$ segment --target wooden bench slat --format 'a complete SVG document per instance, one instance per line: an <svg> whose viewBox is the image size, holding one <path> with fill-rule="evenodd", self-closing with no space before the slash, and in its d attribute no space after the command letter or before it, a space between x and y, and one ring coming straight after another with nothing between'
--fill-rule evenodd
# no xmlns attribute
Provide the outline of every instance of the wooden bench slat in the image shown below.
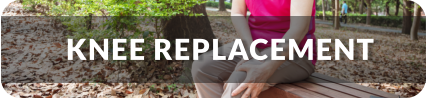
<svg viewBox="0 0 426 98"><path fill-rule="evenodd" d="M274 87L276 87L287 92L294 94L303 98L330 98L330 96L328 96L321 94L310 91L299 87L295 86L291 84L279 84Z"/></svg>
<svg viewBox="0 0 426 98"><path fill-rule="evenodd" d="M314 73L310 76L313 77L321 78L328 81L331 81L326 83L354 83L352 82L347 81L332 77L318 73Z"/></svg>
<svg viewBox="0 0 426 98"><path fill-rule="evenodd" d="M352 83L342 80L328 76L317 73L314 73L311 77L311 78L307 79L311 82L319 84L322 84L323 86L330 87L335 87L336 90L347 91L347 92L356 93L352 91L355 90L360 91L371 94L375 96L389 98L403 98L403 97L389 93L371 88L363 86L353 83ZM347 88L336 88L340 86L330 86L334 84L340 85L345 87ZM358 95L363 94L358 92L360 94L355 94ZM348 89L348 88L352 88L353 90ZM313 79L311 80L308 79ZM323 81L320 81L321 80Z"/></svg>
<svg viewBox="0 0 426 98"><path fill-rule="evenodd" d="M351 88L352 87L348 87L343 85L338 85L342 83L325 83L326 81L313 77L309 78L306 81L312 82L314 84L321 85L319 86L330 88L335 90L338 91L351 94L357 96L357 97L366 98L372 96L370 95L379 96L377 95L376 94L363 91ZM383 97L385 96L380 96Z"/></svg>
<svg viewBox="0 0 426 98"><path fill-rule="evenodd" d="M356 98L361 96L354 97L356 96L354 95L349 94L351 93L343 93L339 91L332 89L326 87L320 86L314 83L306 83L300 82L298 83L293 83L293 84L302 88L306 89L319 93L325 94L332 97L337 98Z"/></svg>
<svg viewBox="0 0 426 98"><path fill-rule="evenodd" d="M264 91L259 94L258 98L303 98L299 96L289 92L284 91L276 87L272 87L268 89L269 90Z"/></svg>
<svg viewBox="0 0 426 98"><path fill-rule="evenodd" d="M328 76L317 73L315 73L310 77L303 81L294 83L286 84L279 84L274 87L267 90L261 93L259 97L262 98L327 98L331 97L336 98L371 98L375 97L382 98L401 98L400 96L392 94L382 91L367 87L353 83Z"/></svg>

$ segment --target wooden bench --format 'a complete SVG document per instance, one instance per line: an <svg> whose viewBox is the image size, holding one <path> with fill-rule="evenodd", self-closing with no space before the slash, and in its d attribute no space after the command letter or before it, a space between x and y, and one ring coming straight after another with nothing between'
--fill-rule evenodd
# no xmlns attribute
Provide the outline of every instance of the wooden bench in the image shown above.
<svg viewBox="0 0 426 98"><path fill-rule="evenodd" d="M295 83L287 84L280 84L263 92L259 96L259 98L403 98L399 96L389 93L371 88L352 83L342 80L328 76L317 73L314 73L311 77L303 81Z"/></svg>

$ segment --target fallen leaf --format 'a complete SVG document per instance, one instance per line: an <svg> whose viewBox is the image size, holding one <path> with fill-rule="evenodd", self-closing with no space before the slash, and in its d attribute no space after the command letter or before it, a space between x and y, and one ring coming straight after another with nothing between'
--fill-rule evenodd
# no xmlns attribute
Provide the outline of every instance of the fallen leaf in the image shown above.
<svg viewBox="0 0 426 98"><path fill-rule="evenodd" d="M126 90L125 93L127 94L131 94L134 93L128 90Z"/></svg>
<svg viewBox="0 0 426 98"><path fill-rule="evenodd" d="M173 78L169 75L164 75L164 79L168 80Z"/></svg>
<svg viewBox="0 0 426 98"><path fill-rule="evenodd" d="M60 83L56 86L60 87L64 86Z"/></svg>
<svg viewBox="0 0 426 98"><path fill-rule="evenodd" d="M60 89L57 89L52 91L52 95L58 93Z"/></svg>
<svg viewBox="0 0 426 98"><path fill-rule="evenodd" d="M116 69L106 66L104 67L109 70L113 70L114 71Z"/></svg>
<svg viewBox="0 0 426 98"><path fill-rule="evenodd" d="M188 97L189 95L189 94L188 90L181 90L181 92L180 92L183 98L184 97Z"/></svg>
<svg viewBox="0 0 426 98"><path fill-rule="evenodd" d="M175 67L182 67L182 64L175 64Z"/></svg>
<svg viewBox="0 0 426 98"><path fill-rule="evenodd" d="M48 96L44 98L52 98L54 96L52 95Z"/></svg>
<svg viewBox="0 0 426 98"><path fill-rule="evenodd" d="M42 96L38 95L33 95L33 98L44 98Z"/></svg>
<svg viewBox="0 0 426 98"><path fill-rule="evenodd" d="M113 89L111 89L111 94L112 96L116 96L116 91Z"/></svg>
<svg viewBox="0 0 426 98"><path fill-rule="evenodd" d="M57 48L61 48L61 44L59 43L53 43Z"/></svg>
<svg viewBox="0 0 426 98"><path fill-rule="evenodd" d="M83 86L88 86L90 84L86 82L86 84L85 82Z"/></svg>
<svg viewBox="0 0 426 98"><path fill-rule="evenodd" d="M11 31L10 29L6 29L6 32L4 33L7 33Z"/></svg>
<svg viewBox="0 0 426 98"><path fill-rule="evenodd" d="M5 48L2 50L10 50L10 48Z"/></svg>
<svg viewBox="0 0 426 98"><path fill-rule="evenodd" d="M41 86L39 85L41 84L37 83L34 85L38 88Z"/></svg>
<svg viewBox="0 0 426 98"><path fill-rule="evenodd" d="M141 90L140 89L139 94L143 94L144 95L148 93L149 89L147 88Z"/></svg>
<svg viewBox="0 0 426 98"><path fill-rule="evenodd" d="M55 60L56 61L62 61L62 57L61 59L60 57Z"/></svg>

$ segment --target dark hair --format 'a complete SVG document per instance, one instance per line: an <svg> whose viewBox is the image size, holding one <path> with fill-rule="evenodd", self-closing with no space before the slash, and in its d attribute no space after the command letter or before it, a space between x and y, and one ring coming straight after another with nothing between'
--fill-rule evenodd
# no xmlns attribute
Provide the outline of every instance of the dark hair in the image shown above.
<svg viewBox="0 0 426 98"><path fill-rule="evenodd" d="M346 3L344 0L343 3Z"/></svg>

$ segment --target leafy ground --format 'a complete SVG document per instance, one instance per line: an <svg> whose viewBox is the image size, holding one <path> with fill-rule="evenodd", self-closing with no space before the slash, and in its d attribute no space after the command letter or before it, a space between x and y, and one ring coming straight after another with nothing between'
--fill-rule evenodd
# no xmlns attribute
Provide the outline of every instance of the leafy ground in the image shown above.
<svg viewBox="0 0 426 98"><path fill-rule="evenodd" d="M64 33L67 33L65 28L59 23L55 23L52 18L46 17L7 17L7 22L2 20L2 26L7 26L2 28L2 49L2 85L7 92L15 97L29 97L40 98L45 97L49 98L70 97L121 97L134 98L179 97L188 97L195 98L196 94L195 89L192 83L173 83L182 72L182 61L138 62L135 66L148 66L141 70L131 70L136 68L127 64L113 65L106 61L99 60L89 61L83 61L79 60L74 62L67 61L66 52L66 37ZM4 11L3 16L37 16L37 13L23 10L21 4L13 2ZM110 78L116 78L121 80L144 79L148 80L141 80L147 83L99 83L101 79L83 74L93 74L93 73ZM47 80L41 80L37 77L48 77L53 80L62 80L68 83L39 83ZM142 76L131 78L132 75L144 71L147 73ZM76 83L72 81L82 81L74 79L88 79L86 83ZM22 83L8 83L8 80L24 82ZM21 78L11 79L7 76L17 76ZM168 70L161 69L155 67L167 67ZM144 29L151 29L153 28L145 25ZM45 24L41 28L39 24ZM73 66L68 65L73 64Z"/></svg>
<svg viewBox="0 0 426 98"><path fill-rule="evenodd" d="M360 60L362 57L362 46L355 46L355 58L360 58L350 61L341 54L342 60L322 61L317 62L316 72L325 74L330 76L349 81L358 83L358 84L398 95L407 96L407 97L416 95L423 89L425 80L426 82L426 52L425 54L426 41L425 37L421 37L419 41L412 41L408 35L393 33L369 31L346 28L339 30L333 30L329 25L317 25L316 37L326 39L326 38L335 39L341 39L346 46L348 39L353 39L372 38L375 42L369 46L369 61ZM331 48L330 50L334 51L334 43L328 44ZM334 60L334 52L328 53ZM392 81L395 83L384 83L381 81ZM415 81L415 83L406 81ZM381 82L383 83L376 83Z"/></svg>
<svg viewBox="0 0 426 98"><path fill-rule="evenodd" d="M364 82L358 84L403 96L413 96L423 89L424 85L426 70L425 66L426 64L426 38L421 36L419 41L411 41L407 35L382 32L376 32L359 30L347 28L340 30L333 30L330 26L324 25L317 25L317 32L315 33L318 38L340 38L346 46L345 40L352 38L374 38L376 44L370 47L371 54L369 57L371 61L363 61L359 60L351 61L347 61L345 57L341 56L343 60L337 61L318 61L315 71L321 73L341 79L354 82ZM5 72L2 71L2 75L18 75L23 77L22 81L36 81L36 79L28 79L29 75L44 76L53 75L52 77L68 79L73 80L69 78L60 75L60 73L69 72L73 72L61 62L67 59L61 53L65 48L65 41L58 43L50 43L66 37L53 32L63 32L65 28L58 28L53 31L40 29L33 32L23 30L18 26L24 26L28 22L48 22L52 19L42 18L35 20L20 20L8 21L9 25L15 25L17 28L2 29L2 38L11 38L16 40L2 41L2 69L9 70ZM40 98L44 97L51 98L79 96L84 97L124 97L131 98L178 97L188 97L195 98L196 92L193 84L159 83L98 83L94 82L82 83L73 83L3 83L2 85L7 92L15 97L29 97ZM229 17L210 17L210 22L216 36L223 43L227 43L231 42L237 37ZM165 73L164 70L158 70L154 68L148 68L150 75L149 81L174 81L175 77L179 77L179 72L182 68L182 62L177 61L175 62L162 62L173 69ZM38 15L34 12L29 12L22 9L22 5L18 3L11 3L3 13L3 16L33 16ZM116 76L114 75L129 76L132 72L126 69L122 69L116 66L103 66L95 68L88 69L95 72L103 69L105 75ZM412 80L422 82L420 83L371 83L372 81L366 81L365 77L379 77L384 77L385 79ZM34 66L29 66L35 64L22 64L17 61L24 60L34 61L33 63L41 63L48 66L38 68ZM104 65L109 65L104 62L97 61L89 62L76 61L72 64L89 65L87 64ZM209 16L229 16L229 12L222 12L208 11ZM37 74L27 74L36 72L39 69L44 69L45 73ZM56 34L57 39L43 39L51 35ZM417 78L411 78L400 73L406 73ZM8 46L11 43L18 45L20 47ZM355 54L361 54L359 49L354 49L357 51ZM30 51L19 51L26 48ZM32 33L25 36L21 34ZM333 43L327 46L333 47ZM35 36L39 37L36 39L32 38ZM366 68L371 69L366 72ZM33 43L35 42L44 42L42 43ZM368 73L368 75L362 74L363 73ZM122 77L125 79L130 77ZM359 58L359 55L354 58ZM30 26L28 28L35 28Z"/></svg>

